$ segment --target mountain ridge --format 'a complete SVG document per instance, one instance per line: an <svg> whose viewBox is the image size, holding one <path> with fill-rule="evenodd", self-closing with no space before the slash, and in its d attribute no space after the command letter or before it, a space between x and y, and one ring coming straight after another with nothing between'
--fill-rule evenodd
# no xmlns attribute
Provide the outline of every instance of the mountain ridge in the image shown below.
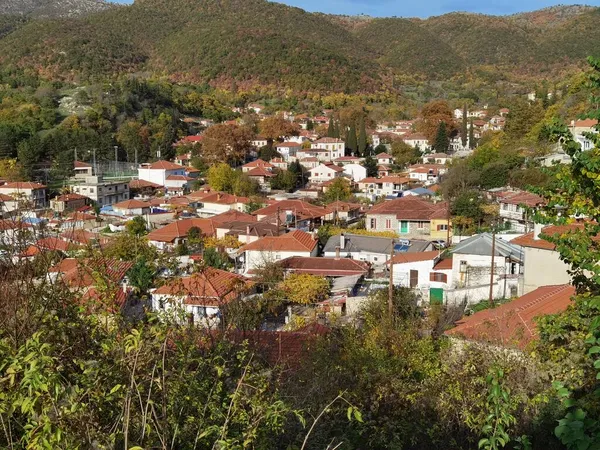
<svg viewBox="0 0 600 450"><path fill-rule="evenodd" d="M299 8L262 0L138 0L132 5L113 8L108 3L98 0L108 8L79 17L69 16L43 20L32 18L26 23L0 25L0 63L35 70L48 79L77 79L116 75L126 72L149 72L178 81L208 83L218 86L275 86L301 91L374 91L388 88L393 76L405 74L442 81L482 68L489 72L491 67L499 76L551 76L555 72L578 67L588 55L600 55L600 30L595 25L600 17L600 8L581 6L556 7L510 16L495 16L467 13L454 13L423 19L337 16L307 12ZM64 0L79 2L96 0ZM47 0L31 0L39 3Z"/></svg>
<svg viewBox="0 0 600 450"><path fill-rule="evenodd" d="M11 15L26 16L38 18L78 17L101 11L118 5L110 3L105 0L4 0L0 6L0 14L5 15Z"/></svg>

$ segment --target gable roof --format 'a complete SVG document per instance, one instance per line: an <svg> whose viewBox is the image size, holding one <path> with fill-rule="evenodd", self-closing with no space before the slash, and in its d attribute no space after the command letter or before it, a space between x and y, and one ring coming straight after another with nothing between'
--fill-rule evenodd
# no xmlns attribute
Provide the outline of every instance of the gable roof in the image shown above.
<svg viewBox="0 0 600 450"><path fill-rule="evenodd" d="M0 202L7 202L16 200L12 197L12 196L0 193Z"/></svg>
<svg viewBox="0 0 600 450"><path fill-rule="evenodd" d="M91 168L92 166L91 164L80 161L74 161L74 167L75 169L80 168Z"/></svg>
<svg viewBox="0 0 600 450"><path fill-rule="evenodd" d="M407 253L399 253L395 254L392 260L394 264L401 264L417 262L428 261L435 261L440 255L440 251L436 250L431 251ZM389 261L385 264L389 265Z"/></svg>
<svg viewBox="0 0 600 450"><path fill-rule="evenodd" d="M369 267L368 263L347 258L338 258L306 257L294 256L281 260L279 263L283 268L292 272L310 274L320 276L337 277L348 276L365 275L369 272Z"/></svg>
<svg viewBox="0 0 600 450"><path fill-rule="evenodd" d="M130 200L123 201L112 205L113 209L133 209L148 208L152 205L150 203L139 200L134 199L130 199Z"/></svg>
<svg viewBox="0 0 600 450"><path fill-rule="evenodd" d="M195 227L199 228L202 234L208 236L213 236L215 233L215 224L212 219L189 218L183 220L179 220L149 233L147 237L149 241L164 242L169 243L173 242L177 239L186 237L190 228Z"/></svg>
<svg viewBox="0 0 600 450"><path fill-rule="evenodd" d="M168 181L193 181L194 179L195 178L191 178L184 175L170 175L165 179Z"/></svg>
<svg viewBox="0 0 600 450"><path fill-rule="evenodd" d="M495 246L493 242L494 238L492 234L488 233L482 233L471 237L461 242L452 249L452 254L462 254L486 256L492 256L492 247L494 247L494 255L498 257L510 258L514 260L521 261L523 260L523 253L520 246L510 242L507 242L497 237L495 239Z"/></svg>
<svg viewBox="0 0 600 450"><path fill-rule="evenodd" d="M392 156L384 152L381 153L375 156L376 159L388 159L392 158Z"/></svg>
<svg viewBox="0 0 600 450"><path fill-rule="evenodd" d="M53 199L55 201L66 202L78 200L86 200L89 198L85 196L77 193L66 193L68 194L63 194L58 196Z"/></svg>
<svg viewBox="0 0 600 450"><path fill-rule="evenodd" d="M190 194L190 198L200 199L203 203L208 203L225 205L229 205L239 203L245 204L250 202L250 198L236 196L228 193L218 192L208 192L210 193L196 195Z"/></svg>
<svg viewBox="0 0 600 450"><path fill-rule="evenodd" d="M538 335L535 319L540 316L559 313L567 309L571 302L571 298L575 293L575 288L570 285L556 285L541 287L517 299L494 308L481 311L458 321L456 327L446 332L447 335L463 337L469 339L514 347L523 348Z"/></svg>
<svg viewBox="0 0 600 450"><path fill-rule="evenodd" d="M252 222L256 222L257 220L256 216L235 210L230 210L212 217L211 220L217 224L221 224L229 222L240 221Z"/></svg>
<svg viewBox="0 0 600 450"><path fill-rule="evenodd" d="M545 200L541 197L537 195L528 192L522 191L518 191L516 192L501 192L496 195L499 203L503 203L515 205L524 205L528 207L533 207L546 204Z"/></svg>
<svg viewBox="0 0 600 450"><path fill-rule="evenodd" d="M188 305L217 306L228 303L236 298L248 289L251 284L247 278L233 273L209 267L206 267L203 271L190 276L171 281L155 290L154 294L180 297L184 297L184 304Z"/></svg>
<svg viewBox="0 0 600 450"><path fill-rule="evenodd" d="M447 203L444 202L435 204L412 196L408 196L384 202L374 206L367 214L372 215L380 214L383 215L394 215L397 219L406 220L419 220L446 219L448 214Z"/></svg>
<svg viewBox="0 0 600 450"><path fill-rule="evenodd" d="M272 214L276 214L278 210L281 212L290 211L302 219L317 218L328 214L328 210L324 207L320 207L301 200L282 200L262 208L254 212L255 215L260 216L267 216Z"/></svg>
<svg viewBox="0 0 600 450"><path fill-rule="evenodd" d="M309 172L318 171L318 170L329 169L334 171L335 172L343 172L344 170L343 168L336 165L330 164L319 164L319 165L313 168L309 169Z"/></svg>
<svg viewBox="0 0 600 450"><path fill-rule="evenodd" d="M277 175L274 173L269 171L262 167L256 167L245 173L250 177L267 177L269 178L274 177Z"/></svg>
<svg viewBox="0 0 600 450"><path fill-rule="evenodd" d="M269 168L275 167L270 163L265 161L260 158L256 160L243 165L243 168L254 168L258 167Z"/></svg>
<svg viewBox="0 0 600 450"><path fill-rule="evenodd" d="M279 236L267 236L245 245L239 249L239 254L248 251L289 251L312 252L316 246L318 241L310 234L300 230L294 230L296 231Z"/></svg>
<svg viewBox="0 0 600 450"><path fill-rule="evenodd" d="M340 249L341 254L350 253L350 252L354 253L363 251L373 253L389 255L391 252L392 239L390 238L372 236L349 234L344 234L344 248ZM325 252L335 252L337 247L340 247L341 239L341 235L330 236L323 250Z"/></svg>
<svg viewBox="0 0 600 450"><path fill-rule="evenodd" d="M45 189L46 186L38 183L30 182L10 182L0 186L0 189L7 189L26 190L30 190Z"/></svg>
<svg viewBox="0 0 600 450"><path fill-rule="evenodd" d="M326 205L326 207L330 213L335 212L345 212L359 210L361 209L362 205L355 203L346 202L342 201L336 201Z"/></svg>
<svg viewBox="0 0 600 450"><path fill-rule="evenodd" d="M185 167L166 160L160 160L153 163L146 167L147 169L158 170L172 170L185 169Z"/></svg>
<svg viewBox="0 0 600 450"><path fill-rule="evenodd" d="M119 283L133 265L133 262L122 261L109 258L89 258L84 260L80 260L73 258L66 258L56 265L49 269L49 272L57 273L61 274L61 278L68 286L77 288L93 286L97 281L97 274L101 274L106 280L115 283Z"/></svg>
<svg viewBox="0 0 600 450"><path fill-rule="evenodd" d="M530 232L512 240L511 243L519 246L547 250L555 250L555 244L542 238L536 239L534 237L534 232ZM563 235L576 232L584 228L584 224L580 223L568 224L570 225L547 226L542 229L542 234L549 236L559 235Z"/></svg>
<svg viewBox="0 0 600 450"><path fill-rule="evenodd" d="M145 180L137 179L139 180L131 180L129 183L129 188L132 189L153 188L161 188L162 186L158 184Z"/></svg>

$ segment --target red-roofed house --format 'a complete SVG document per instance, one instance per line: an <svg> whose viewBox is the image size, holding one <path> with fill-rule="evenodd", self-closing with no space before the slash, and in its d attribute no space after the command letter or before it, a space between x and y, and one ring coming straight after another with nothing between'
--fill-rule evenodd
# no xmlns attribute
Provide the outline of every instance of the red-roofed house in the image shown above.
<svg viewBox="0 0 600 450"><path fill-rule="evenodd" d="M184 278L173 280L152 292L152 308L156 311L167 313L172 312L183 312L185 316L182 321L190 321L196 324L210 328L219 326L226 305L247 295L252 290L252 284L244 277L225 271L208 267L200 272Z"/></svg>
<svg viewBox="0 0 600 450"><path fill-rule="evenodd" d="M321 164L316 167L309 170L310 175L309 179L311 183L320 183L332 180L332 179L342 177L344 173L344 168L332 164L330 165Z"/></svg>
<svg viewBox="0 0 600 450"><path fill-rule="evenodd" d="M142 164L138 169L138 179L148 181L168 188L173 187L175 188L180 187L180 183L175 183L168 180L171 176L185 176L186 167L164 160L162 160L149 164Z"/></svg>
<svg viewBox="0 0 600 450"><path fill-rule="evenodd" d="M289 161L291 158L295 158L297 154L298 150L302 149L302 144L297 142L285 142L281 143L276 143L275 147L278 153L282 156L285 161Z"/></svg>
<svg viewBox="0 0 600 450"><path fill-rule="evenodd" d="M197 201L199 205L197 211L198 215L202 217L211 217L232 210L244 212L248 203L250 202L250 198L236 196L228 193L218 192L205 192L199 191L191 194L188 197Z"/></svg>
<svg viewBox="0 0 600 450"><path fill-rule="evenodd" d="M91 164L79 161L74 161L74 174L76 178L85 178L89 176L93 176L93 168Z"/></svg>
<svg viewBox="0 0 600 450"><path fill-rule="evenodd" d="M9 195L4 194L0 194L0 217L10 216L12 212L18 210L18 202L16 199Z"/></svg>
<svg viewBox="0 0 600 450"><path fill-rule="evenodd" d="M393 157L390 155L386 153L382 152L375 156L375 158L378 164L383 165L388 165L393 163Z"/></svg>
<svg viewBox="0 0 600 450"><path fill-rule="evenodd" d="M449 226L447 204L443 203L435 204L410 196L383 202L376 205L367 212L366 229L376 231L394 231L402 237L418 237L432 239L446 239Z"/></svg>
<svg viewBox="0 0 600 450"><path fill-rule="evenodd" d="M77 210L88 205L88 197L79 194L73 193L68 193L56 197L50 201L50 208L59 213Z"/></svg>
<svg viewBox="0 0 600 450"><path fill-rule="evenodd" d="M131 199L113 205L112 207L115 213L120 214L127 216L142 216L150 213L151 205L150 203L135 199Z"/></svg>
<svg viewBox="0 0 600 450"><path fill-rule="evenodd" d="M327 152L325 158L326 161L332 161L345 155L345 144L343 140L335 138L328 137L324 137L316 141L311 144L311 148L317 150L326 150Z"/></svg>
<svg viewBox="0 0 600 450"><path fill-rule="evenodd" d="M385 196L396 195L408 189L410 181L406 176L400 175L391 175L378 178L368 177L358 181L358 187L361 192L367 196L373 198L380 196Z"/></svg>
<svg viewBox="0 0 600 450"><path fill-rule="evenodd" d="M500 206L499 210L499 214L505 223L509 223L512 230L519 232L526 232L532 229L534 224L532 218L529 217L526 208L534 208L545 204L544 199L534 194L527 192L516 190L518 191L507 191L499 192L495 194L496 199Z"/></svg>
<svg viewBox="0 0 600 450"><path fill-rule="evenodd" d="M269 180L277 176L270 170L261 167L257 167L252 169L246 173L250 179L255 181L258 183L262 190L270 190Z"/></svg>
<svg viewBox="0 0 600 450"><path fill-rule="evenodd" d="M293 256L308 257L316 257L318 253L318 241L312 234L297 230L290 233L279 236L271 237L264 237L255 241L245 245L238 250L238 255L240 256L242 271L248 273L259 268L266 263L282 260Z"/></svg>
<svg viewBox="0 0 600 450"><path fill-rule="evenodd" d="M408 175L411 180L416 180L422 182L426 184L434 184L439 181L439 177L447 172L447 168L445 165L437 164L423 164L421 165L414 165L407 167Z"/></svg>
<svg viewBox="0 0 600 450"><path fill-rule="evenodd" d="M47 191L46 186L38 183L30 182L10 182L0 186L0 194L8 195L16 200L20 203L20 206L27 206L31 205L34 208L44 208L48 205L46 201Z"/></svg>
<svg viewBox="0 0 600 450"><path fill-rule="evenodd" d="M299 229L308 230L312 229L315 225L320 224L325 216L331 212L324 207L320 207L301 200L283 200L269 205L254 212L260 221L272 216L276 216L278 212L281 225L289 225Z"/></svg>
<svg viewBox="0 0 600 450"><path fill-rule="evenodd" d="M177 221L149 233L147 237L150 243L161 250L170 249L179 244L186 242L188 233L191 227L195 227L200 229L202 235L209 236L215 236L215 224L213 220L209 219L190 218Z"/></svg>
<svg viewBox="0 0 600 450"><path fill-rule="evenodd" d="M251 171L257 168L261 168L265 170L272 171L273 167L274 166L270 163L265 161L259 158L259 159L250 162L242 166L242 171L246 173Z"/></svg>
<svg viewBox="0 0 600 450"><path fill-rule="evenodd" d="M280 263L281 267L287 272L301 274L308 274L325 277L366 276L370 270L369 264L363 261L359 261L348 258L340 258L300 257L297 256L284 259Z"/></svg>
<svg viewBox="0 0 600 450"><path fill-rule="evenodd" d="M415 289L419 288L425 292L432 288L447 288L452 280L452 265L448 268L438 264L441 260L441 253L438 249L432 251L403 253L399 253L394 256L392 260L394 265L393 270L393 277L395 286L401 286Z"/></svg>
<svg viewBox="0 0 600 450"><path fill-rule="evenodd" d="M546 315L557 314L566 310L571 303L571 297L576 294L574 287L570 285L549 285L537 289L517 299L501 305L496 308L484 310L464 318L457 322L456 327L446 332L446 334L455 337L460 337L470 340L488 343L499 346L523 349L533 340L537 339L538 334L536 318Z"/></svg>

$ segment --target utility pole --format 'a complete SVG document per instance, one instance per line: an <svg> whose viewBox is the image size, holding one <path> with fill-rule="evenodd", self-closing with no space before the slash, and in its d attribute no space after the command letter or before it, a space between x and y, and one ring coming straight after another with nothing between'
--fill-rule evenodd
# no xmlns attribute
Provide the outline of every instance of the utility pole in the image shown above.
<svg viewBox="0 0 600 450"><path fill-rule="evenodd" d="M78 161L77 150L77 148L75 148L74 151L74 161Z"/></svg>
<svg viewBox="0 0 600 450"><path fill-rule="evenodd" d="M493 295L494 273L495 248L496 238L496 228L494 223L492 227L492 244L491 267L490 281L489 298L489 302L491 308L494 304Z"/></svg>
<svg viewBox="0 0 600 450"><path fill-rule="evenodd" d="M391 242L390 260L389 279L388 305L388 311L390 320L393 320L393 295L394 291L393 274L393 267L394 247L395 243L393 238Z"/></svg>
<svg viewBox="0 0 600 450"><path fill-rule="evenodd" d="M451 203L450 198L448 198L447 213L447 237L446 244L449 248L451 246L450 237L450 228L451 208Z"/></svg>

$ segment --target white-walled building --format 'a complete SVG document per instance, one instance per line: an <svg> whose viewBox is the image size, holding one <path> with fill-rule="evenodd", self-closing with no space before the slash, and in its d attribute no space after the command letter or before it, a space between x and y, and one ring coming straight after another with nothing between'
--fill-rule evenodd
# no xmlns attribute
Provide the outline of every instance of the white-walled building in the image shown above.
<svg viewBox="0 0 600 450"><path fill-rule="evenodd" d="M326 137L318 140L312 143L311 146L312 149L325 150L329 153L328 159L326 160L331 161L337 158L345 156L345 144L343 140L335 138Z"/></svg>
<svg viewBox="0 0 600 450"><path fill-rule="evenodd" d="M163 186L168 186L168 178L172 176L186 176L186 167L164 160L161 160L156 162L148 164L142 164L138 169L138 179L148 181Z"/></svg>
<svg viewBox="0 0 600 450"><path fill-rule="evenodd" d="M309 170L310 175L309 179L311 183L320 183L332 180L339 177L343 176L344 169L336 165L329 165L321 164L316 167Z"/></svg>
<svg viewBox="0 0 600 450"><path fill-rule="evenodd" d="M359 164L347 164L342 167L343 173L351 177L354 182L359 182L367 177L367 169L363 166Z"/></svg>
<svg viewBox="0 0 600 450"><path fill-rule="evenodd" d="M47 205L47 190L46 186L32 182L10 182L0 186L0 194L12 197L15 200L21 205L30 205L34 208L45 208Z"/></svg>
<svg viewBox="0 0 600 450"><path fill-rule="evenodd" d="M85 196L92 200L100 207L117 203L130 199L129 181L105 181L101 176L91 176L83 178L71 180L69 187L71 192Z"/></svg>

